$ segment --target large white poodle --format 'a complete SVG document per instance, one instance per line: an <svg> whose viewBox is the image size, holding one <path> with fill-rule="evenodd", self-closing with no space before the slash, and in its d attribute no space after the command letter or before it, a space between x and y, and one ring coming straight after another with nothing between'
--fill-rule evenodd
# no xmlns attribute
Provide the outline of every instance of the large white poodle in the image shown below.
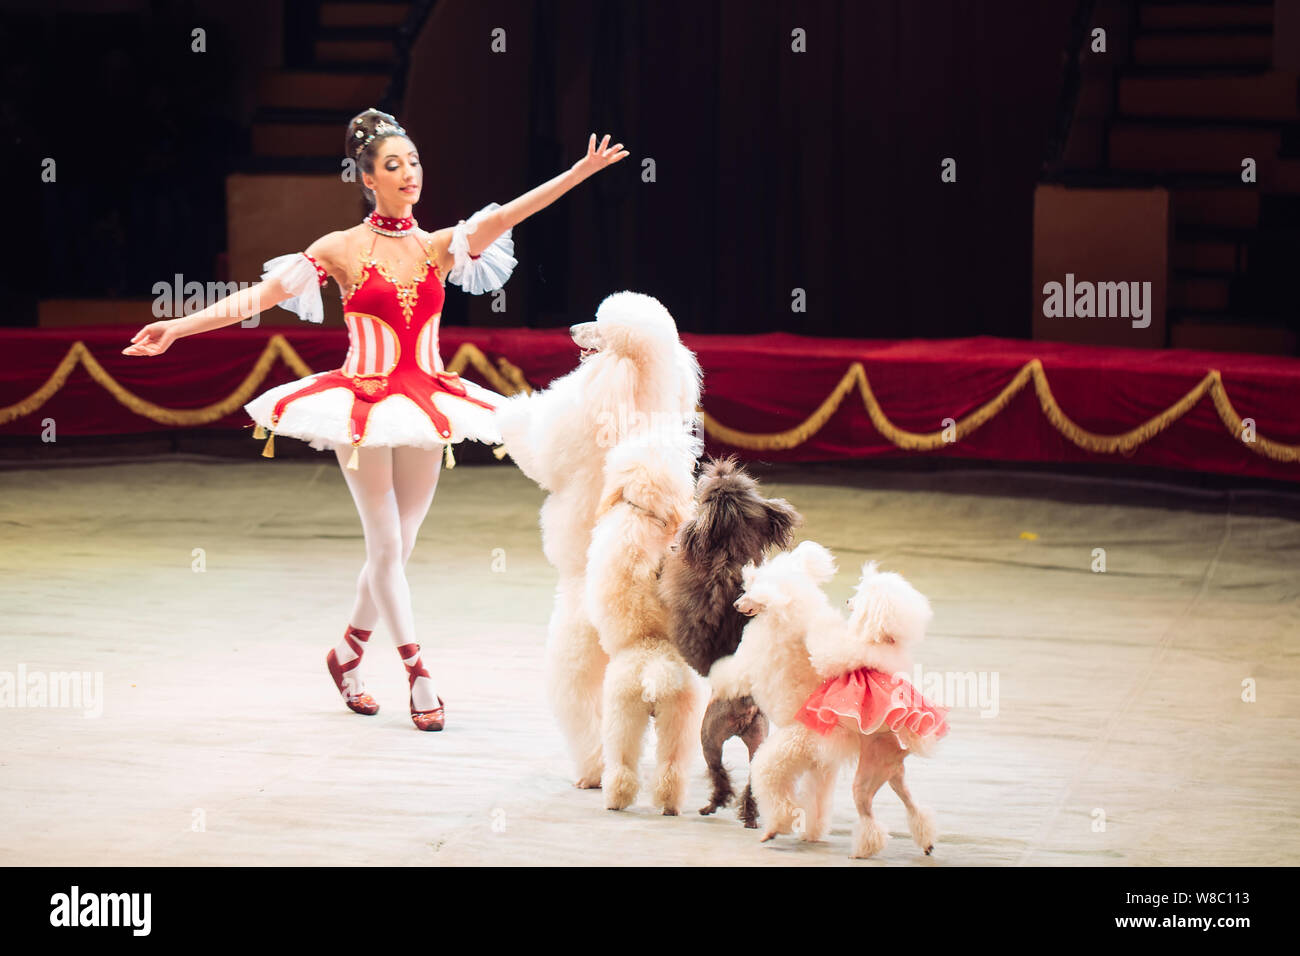
<svg viewBox="0 0 1300 956"><path fill-rule="evenodd" d="M512 397L499 408L496 418L507 451L522 470L549 494L540 512L544 554L560 575L548 633L545 668L548 693L576 767L576 786L587 788L599 787L602 773L601 703L603 678L608 659L583 603L587 554L600 500L606 457L615 446L634 433L688 431L694 426L702 376L694 354L681 343L673 318L657 299L631 291L609 295L599 306L595 321L573 325L570 333L583 352L579 366L540 392Z"/></svg>
<svg viewBox="0 0 1300 956"><path fill-rule="evenodd" d="M613 450L606 461L605 481L588 555L585 605L609 660L604 676L602 714L604 757L602 784L607 809L620 810L632 805L639 793L638 764L646 726L653 716L657 745L653 801L667 815L677 815L688 781L687 763L699 734L701 714L699 679L672 643L670 613L660 594L659 581L664 559L681 525L689 519L694 503L693 467L701 447L690 434L627 439Z"/></svg>
<svg viewBox="0 0 1300 956"><path fill-rule="evenodd" d="M751 773L755 797L767 826L763 841L796 829L803 840L821 841L828 825L835 780L841 766L858 758L853 791L859 818L853 838L852 857L870 857L884 848L889 836L871 812L875 794L887 781L905 804L912 838L929 855L937 835L932 813L915 805L904 781L903 760L910 752L929 753L935 740L947 731L943 708L934 707L897 675L911 668L911 647L921 640L932 614L928 601L899 575L879 572L873 562L865 565L846 620L832 607L821 587L836 571L830 551L806 541L790 552L744 570L744 592L735 607L751 617L735 656L717 661L709 675L716 696L750 693L777 727L754 755ZM802 795L795 794L801 780L805 786Z"/></svg>

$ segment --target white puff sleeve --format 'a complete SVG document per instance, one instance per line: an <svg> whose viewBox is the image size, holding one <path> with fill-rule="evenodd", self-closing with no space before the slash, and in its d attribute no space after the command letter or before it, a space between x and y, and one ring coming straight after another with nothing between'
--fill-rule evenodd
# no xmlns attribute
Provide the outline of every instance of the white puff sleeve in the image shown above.
<svg viewBox="0 0 1300 956"><path fill-rule="evenodd" d="M469 236L476 231L479 220L501 207L495 201L473 214L467 222L463 220L454 228L449 250L455 259L447 281L459 285L466 293L477 294L502 288L518 261L513 256L514 248L511 236L512 230L508 229L476 257L471 256L469 250Z"/></svg>
<svg viewBox="0 0 1300 956"><path fill-rule="evenodd" d="M304 253L299 252L276 257L264 263L261 280L278 279L283 287L292 297L277 304L281 307L295 313L303 320L315 323L323 322L323 307L320 292L323 277L322 270Z"/></svg>

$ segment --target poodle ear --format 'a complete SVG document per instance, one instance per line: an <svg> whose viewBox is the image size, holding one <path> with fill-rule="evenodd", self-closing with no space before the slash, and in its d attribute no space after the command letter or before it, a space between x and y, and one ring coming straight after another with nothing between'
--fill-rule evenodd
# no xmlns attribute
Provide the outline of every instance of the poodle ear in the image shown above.
<svg viewBox="0 0 1300 956"><path fill-rule="evenodd" d="M759 602L764 609L771 607L782 608L788 607L791 603L791 594L786 590L782 588L777 588L771 593L764 593Z"/></svg>
<svg viewBox="0 0 1300 956"><path fill-rule="evenodd" d="M680 531L680 549L688 557L698 561L704 557L707 544L707 535L701 525L701 517L697 516L684 525Z"/></svg>
<svg viewBox="0 0 1300 956"><path fill-rule="evenodd" d="M834 558L826 548L815 542L805 541L798 544L793 553L804 570L818 585L833 579L836 569Z"/></svg>
<svg viewBox="0 0 1300 956"><path fill-rule="evenodd" d="M700 410L699 406L702 387L702 371L695 354L683 346L682 350L686 355L679 363L680 388L679 399L680 412L688 416L697 416Z"/></svg>
<svg viewBox="0 0 1300 956"><path fill-rule="evenodd" d="M640 375L635 362L613 350L599 353L580 368L588 369L588 378L583 384L583 391L595 399L584 403L585 414L589 419L587 427L600 431L602 445L611 449L626 438L634 425L636 388Z"/></svg>
<svg viewBox="0 0 1300 956"><path fill-rule="evenodd" d="M687 522L693 523L693 500L689 498L669 498L667 512L665 519L670 530L675 534Z"/></svg>
<svg viewBox="0 0 1300 956"><path fill-rule="evenodd" d="M682 533L681 545L684 552L692 559L699 562L706 560L715 538L717 529L718 510L714 505L700 506L697 501L691 500L691 515Z"/></svg>
<svg viewBox="0 0 1300 956"><path fill-rule="evenodd" d="M603 490L602 497L596 509L595 517L597 521L622 500L625 485L619 482L607 481Z"/></svg>
<svg viewBox="0 0 1300 956"><path fill-rule="evenodd" d="M767 521L766 535L768 540L782 550L788 549L792 542L794 530L803 524L802 516L784 499L768 499L764 503Z"/></svg>

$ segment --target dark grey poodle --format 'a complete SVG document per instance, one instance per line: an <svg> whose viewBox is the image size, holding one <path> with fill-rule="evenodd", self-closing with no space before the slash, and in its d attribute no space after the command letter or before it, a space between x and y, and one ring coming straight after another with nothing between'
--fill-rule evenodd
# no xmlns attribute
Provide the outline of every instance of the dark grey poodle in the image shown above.
<svg viewBox="0 0 1300 956"><path fill-rule="evenodd" d="M802 518L784 499L763 499L758 483L731 457L706 463L695 485L696 517L682 526L672 551L666 558L661 577L661 595L669 611L673 642L686 661L704 677L716 661L735 652L748 619L732 606L742 592L741 569L749 562L761 564L770 548L788 549ZM708 815L728 803L735 792L721 758L723 743L734 735L744 740L751 758L767 734L767 720L750 696L736 699L710 701L702 722L701 741L713 788L710 803L699 812ZM748 828L757 826L757 806L747 783L738 813Z"/></svg>

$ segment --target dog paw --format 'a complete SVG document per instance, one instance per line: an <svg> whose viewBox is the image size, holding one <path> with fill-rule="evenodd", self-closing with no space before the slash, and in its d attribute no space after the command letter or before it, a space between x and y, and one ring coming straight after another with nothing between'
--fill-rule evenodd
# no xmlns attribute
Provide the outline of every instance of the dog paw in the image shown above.
<svg viewBox="0 0 1300 956"><path fill-rule="evenodd" d="M574 782L574 787L578 789L601 789L601 781L599 777L583 777Z"/></svg>
<svg viewBox="0 0 1300 956"><path fill-rule="evenodd" d="M879 853L889 841L889 834L875 819L859 820L855 830L851 858L858 859L869 858Z"/></svg>
<svg viewBox="0 0 1300 956"><path fill-rule="evenodd" d="M763 835L760 839L760 843L765 843L771 841L778 835L776 831L770 829L763 834ZM754 828L757 828L756 824Z"/></svg>
<svg viewBox="0 0 1300 956"><path fill-rule="evenodd" d="M751 829L757 828L758 813L756 800L752 797L752 791L747 787L744 793L737 816L743 821L745 827Z"/></svg>
<svg viewBox="0 0 1300 956"><path fill-rule="evenodd" d="M654 788L653 799L653 805L663 808L666 815L677 815L678 809L684 797L685 781L679 773L672 769L661 772Z"/></svg>
<svg viewBox="0 0 1300 956"><path fill-rule="evenodd" d="M715 790L711 796L709 804L705 807L699 810L700 815L710 815L716 812L716 811L729 805L734 795L731 791L725 791Z"/></svg>
<svg viewBox="0 0 1300 956"><path fill-rule="evenodd" d="M634 803L639 789L639 782L635 772L626 768L617 768L606 772L602 781L602 786L606 799L606 808L612 810L623 810Z"/></svg>
<svg viewBox="0 0 1300 956"><path fill-rule="evenodd" d="M932 811L927 808L920 808L915 814L909 815L908 823L910 832L916 844L929 856L937 840L937 826Z"/></svg>
<svg viewBox="0 0 1300 956"><path fill-rule="evenodd" d="M802 842L815 843L824 842L824 830L807 828L803 830L798 834L799 838Z"/></svg>

